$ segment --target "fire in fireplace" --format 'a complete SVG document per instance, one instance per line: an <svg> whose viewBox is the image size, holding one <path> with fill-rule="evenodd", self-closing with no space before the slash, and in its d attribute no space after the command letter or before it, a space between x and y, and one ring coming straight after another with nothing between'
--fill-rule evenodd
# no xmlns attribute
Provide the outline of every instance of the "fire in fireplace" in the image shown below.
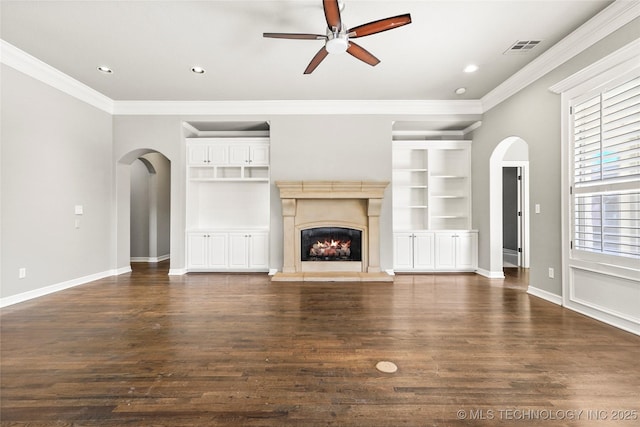
<svg viewBox="0 0 640 427"><path fill-rule="evenodd" d="M301 261L362 261L362 231L356 229L337 227L319 227L301 230Z"/></svg>

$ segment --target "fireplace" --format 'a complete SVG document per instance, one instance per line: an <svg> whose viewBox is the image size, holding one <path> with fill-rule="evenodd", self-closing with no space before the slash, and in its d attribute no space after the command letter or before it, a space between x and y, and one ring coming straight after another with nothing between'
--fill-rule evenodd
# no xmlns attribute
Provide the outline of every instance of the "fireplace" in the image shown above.
<svg viewBox="0 0 640 427"><path fill-rule="evenodd" d="M282 204L283 222L283 262L282 271L275 274L271 281L393 281L392 277L380 270L380 215L385 189L389 182L357 181L277 181Z"/></svg>
<svg viewBox="0 0 640 427"><path fill-rule="evenodd" d="M362 230L340 227L317 227L313 228L301 230L301 245L300 249L301 257L301 261L324 262L324 261L343 262L362 262Z"/></svg>

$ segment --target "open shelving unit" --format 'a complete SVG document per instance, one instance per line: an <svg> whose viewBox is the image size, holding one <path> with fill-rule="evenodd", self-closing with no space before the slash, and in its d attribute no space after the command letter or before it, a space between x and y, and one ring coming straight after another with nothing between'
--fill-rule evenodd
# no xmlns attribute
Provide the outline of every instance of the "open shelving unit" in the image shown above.
<svg viewBox="0 0 640 427"><path fill-rule="evenodd" d="M468 229L470 225L470 141L393 141L393 196L394 230L433 230Z"/></svg>
<svg viewBox="0 0 640 427"><path fill-rule="evenodd" d="M477 232L471 229L471 141L457 140L446 141L442 140L403 139L392 141L392 179L394 250L394 268L398 271L474 271L477 267Z"/></svg>

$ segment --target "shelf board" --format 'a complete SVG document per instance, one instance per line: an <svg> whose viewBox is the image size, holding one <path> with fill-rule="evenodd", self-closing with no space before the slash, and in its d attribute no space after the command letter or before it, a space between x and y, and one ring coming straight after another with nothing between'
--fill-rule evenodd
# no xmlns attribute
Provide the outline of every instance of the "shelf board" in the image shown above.
<svg viewBox="0 0 640 427"><path fill-rule="evenodd" d="M467 216L449 215L431 215L431 218L440 219L456 219L467 218Z"/></svg>
<svg viewBox="0 0 640 427"><path fill-rule="evenodd" d="M467 176L453 175L433 175L432 173L431 178L448 179L460 179L467 178Z"/></svg>
<svg viewBox="0 0 640 427"><path fill-rule="evenodd" d="M447 195L431 195L432 198L447 199L464 199L465 197L465 196Z"/></svg>
<svg viewBox="0 0 640 427"><path fill-rule="evenodd" d="M233 177L231 178L190 178L189 181L196 182L269 182L269 178L247 178Z"/></svg>
<svg viewBox="0 0 640 427"><path fill-rule="evenodd" d="M428 172L428 169L424 168L394 168L393 171L396 172Z"/></svg>

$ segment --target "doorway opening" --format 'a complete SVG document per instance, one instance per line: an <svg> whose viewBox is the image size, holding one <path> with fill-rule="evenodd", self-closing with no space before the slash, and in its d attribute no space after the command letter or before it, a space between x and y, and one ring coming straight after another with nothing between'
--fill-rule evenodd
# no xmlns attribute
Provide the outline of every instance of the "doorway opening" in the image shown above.
<svg viewBox="0 0 640 427"><path fill-rule="evenodd" d="M503 179L502 183L503 191L503 246L503 267L516 267L529 268L529 242L528 231L529 227L528 198L528 162L520 161L504 161L503 166Z"/></svg>
<svg viewBox="0 0 640 427"><path fill-rule="evenodd" d="M173 165L170 159L160 152L152 149L142 148L130 151L119 159L116 164L116 187L117 207L115 212L117 227L115 238L116 242L114 261L119 274L132 271L131 262L158 263L158 268L164 268L169 262L173 264L171 245L176 243L171 236L176 231L176 215L173 214L176 202L172 182L175 178L175 171L170 170ZM167 272L171 275L171 269Z"/></svg>
<svg viewBox="0 0 640 427"><path fill-rule="evenodd" d="M504 272L505 224L504 219L505 191L503 184L505 167L512 167L520 170L520 179L516 189L516 214L520 212L519 220L513 221L518 228L515 233L516 237L515 249L516 253L514 265L524 268L529 268L529 190L528 145L523 139L514 136L505 139L496 146L490 158L490 201L489 205L490 213L489 233L490 245L490 269L487 275L492 278L505 278ZM512 217L506 220L511 222Z"/></svg>
<svg viewBox="0 0 640 427"><path fill-rule="evenodd" d="M130 168L131 187L130 192L130 262L142 262L155 263L170 259L170 161L160 153L154 152L145 154L132 162Z"/></svg>

